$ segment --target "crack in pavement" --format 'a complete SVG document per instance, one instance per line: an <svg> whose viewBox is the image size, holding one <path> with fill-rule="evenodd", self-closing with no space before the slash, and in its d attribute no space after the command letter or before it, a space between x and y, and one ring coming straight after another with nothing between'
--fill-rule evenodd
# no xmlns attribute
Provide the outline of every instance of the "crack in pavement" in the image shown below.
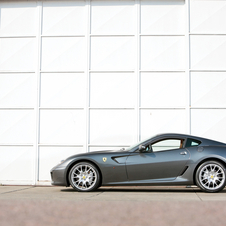
<svg viewBox="0 0 226 226"><path fill-rule="evenodd" d="M201 198L193 188L192 188L196 195L199 199L201 201L203 201Z"/></svg>
<svg viewBox="0 0 226 226"><path fill-rule="evenodd" d="M89 197L84 200L87 200L100 195L107 191L111 190L112 188L111 186L110 188L103 191L99 193Z"/></svg>
<svg viewBox="0 0 226 226"><path fill-rule="evenodd" d="M9 191L1 193L0 194L1 195L9 193L11 193L15 192L29 189L34 188L36 187L34 186L30 187L21 189L13 190L14 191Z"/></svg>

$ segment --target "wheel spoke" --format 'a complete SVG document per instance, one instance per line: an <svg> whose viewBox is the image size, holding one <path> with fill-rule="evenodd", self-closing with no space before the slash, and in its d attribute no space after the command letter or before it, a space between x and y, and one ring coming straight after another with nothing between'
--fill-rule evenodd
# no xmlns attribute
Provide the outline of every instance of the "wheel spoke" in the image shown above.
<svg viewBox="0 0 226 226"><path fill-rule="evenodd" d="M222 181L218 179L220 178L216 178L215 181L217 181L221 182Z"/></svg>
<svg viewBox="0 0 226 226"><path fill-rule="evenodd" d="M222 170L220 169L217 171L217 173Z"/></svg>
<svg viewBox="0 0 226 226"><path fill-rule="evenodd" d="M217 184L215 180L214 185L217 185L215 187L219 186L218 185L218 182Z"/></svg>
<svg viewBox="0 0 226 226"><path fill-rule="evenodd" d="M204 185L208 187L209 189L210 184L208 180Z"/></svg>

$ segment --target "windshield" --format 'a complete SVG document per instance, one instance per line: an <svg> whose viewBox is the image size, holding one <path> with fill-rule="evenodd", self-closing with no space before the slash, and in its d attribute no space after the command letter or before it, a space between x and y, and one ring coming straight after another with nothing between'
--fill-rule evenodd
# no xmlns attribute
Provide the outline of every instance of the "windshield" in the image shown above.
<svg viewBox="0 0 226 226"><path fill-rule="evenodd" d="M136 146L139 146L140 144L145 143L146 141L150 140L151 138L146 139L139 142L139 143L137 143L127 148L125 151L128 151L136 147ZM152 137L153 138L153 137Z"/></svg>

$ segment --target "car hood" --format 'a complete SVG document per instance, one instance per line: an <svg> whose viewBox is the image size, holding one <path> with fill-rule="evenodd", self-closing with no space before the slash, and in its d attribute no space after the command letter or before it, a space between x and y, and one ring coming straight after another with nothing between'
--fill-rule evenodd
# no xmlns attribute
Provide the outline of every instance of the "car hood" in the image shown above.
<svg viewBox="0 0 226 226"><path fill-rule="evenodd" d="M67 160L73 158L81 157L84 156L88 157L89 156L96 155L111 154L111 153L118 154L125 154L129 152L124 150L123 151L121 150L102 150L100 151L96 151L85 153L78 154L71 156L65 160Z"/></svg>

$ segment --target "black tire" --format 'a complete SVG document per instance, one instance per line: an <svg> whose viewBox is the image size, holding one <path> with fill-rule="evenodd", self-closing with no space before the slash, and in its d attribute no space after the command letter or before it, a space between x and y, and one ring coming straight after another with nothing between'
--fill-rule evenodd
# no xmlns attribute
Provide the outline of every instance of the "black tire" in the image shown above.
<svg viewBox="0 0 226 226"><path fill-rule="evenodd" d="M226 175L225 170L225 166L219 162L217 161L206 161L200 165L196 172L195 178L197 186L201 189L206 192L215 193L213 192L218 192L224 189L226 182L226 180L225 175Z"/></svg>
<svg viewBox="0 0 226 226"><path fill-rule="evenodd" d="M88 162L79 162L72 167L69 173L68 177L71 186L76 190L82 192L88 192L93 191L97 189L100 183L100 175L98 169L92 164Z"/></svg>

